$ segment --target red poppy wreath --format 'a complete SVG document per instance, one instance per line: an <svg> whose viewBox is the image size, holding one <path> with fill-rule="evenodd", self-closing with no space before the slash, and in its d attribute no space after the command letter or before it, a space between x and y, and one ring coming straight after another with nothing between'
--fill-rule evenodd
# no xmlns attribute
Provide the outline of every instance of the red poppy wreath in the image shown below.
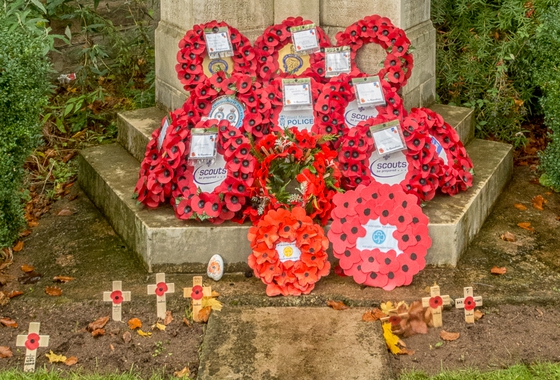
<svg viewBox="0 0 560 380"><path fill-rule="evenodd" d="M249 229L248 238L253 252L248 256L248 264L253 270L256 277L261 279L267 286L266 291L267 296L309 294L314 288L317 281L322 277L328 275L330 268L327 251L329 244L322 227L314 223L303 208L295 207L290 211L285 209L269 210L258 223Z"/></svg>
<svg viewBox="0 0 560 380"><path fill-rule="evenodd" d="M312 134L305 130L300 131L293 127L276 134L267 136L255 146L255 155L258 160L258 165L255 171L255 180L251 192L252 208L247 209L246 213L255 224L270 210L282 208L302 207L311 218L317 218L323 226L329 221L332 204L332 197L339 191L340 181L340 175L334 160L337 153L331 149L324 143L329 136L321 136Z"/></svg>
<svg viewBox="0 0 560 380"><path fill-rule="evenodd" d="M405 85L412 72L413 64L413 57L409 50L410 42L403 30L394 26L388 18L377 15L368 16L346 28L344 32L340 32L336 36L338 46L350 46L352 54L351 59L353 72L355 69L357 52L364 44L373 43L380 45L387 52L387 56L384 61L384 67L378 73L379 77L383 78L389 82L395 92Z"/></svg>
<svg viewBox="0 0 560 380"><path fill-rule="evenodd" d="M176 69L179 79L187 91L194 89L197 85L201 83L209 76L219 71L223 71L229 73L243 73L252 76L256 76L256 67L255 52L249 40L236 29L223 22L212 21L207 23L196 25L191 30L190 29L179 43L179 50L177 54L177 62ZM229 58L224 58L208 59L207 46L204 34L204 29L210 29L217 32L219 28L227 27L234 55Z"/></svg>
<svg viewBox="0 0 560 380"><path fill-rule="evenodd" d="M294 53L292 47L292 34L289 28L313 23L309 20L305 20L301 17L290 17L279 24L273 25L265 29L264 33L258 37L254 44L258 67L257 74L264 82L270 81L282 73L289 74L312 77L319 82L325 82L324 69L324 53L319 52L308 55L301 56ZM320 27L316 26L316 30L319 46L324 48L331 46L329 38Z"/></svg>
<svg viewBox="0 0 560 380"><path fill-rule="evenodd" d="M417 204L415 196L405 193L399 185L387 185L373 182L367 186L359 186L355 189L335 195L332 202L336 205L332 212L333 221L328 232L328 238L332 244L334 256L339 259L339 265L346 275L352 276L357 283L391 290L398 286L410 284L414 275L424 268L426 252L432 243L428 233L428 219Z"/></svg>
<svg viewBox="0 0 560 380"><path fill-rule="evenodd" d="M176 216L180 219L208 220L213 223L218 224L228 220L240 221L243 209L246 205L250 187L253 183L253 174L257 160L250 154L251 148L249 141L240 131L225 120L216 120L210 119L196 124L195 128L206 129L217 129L217 154L214 162L190 164L187 160L183 160L177 172L177 178L176 187L173 193L174 200L173 204ZM190 146L186 147L190 150Z"/></svg>

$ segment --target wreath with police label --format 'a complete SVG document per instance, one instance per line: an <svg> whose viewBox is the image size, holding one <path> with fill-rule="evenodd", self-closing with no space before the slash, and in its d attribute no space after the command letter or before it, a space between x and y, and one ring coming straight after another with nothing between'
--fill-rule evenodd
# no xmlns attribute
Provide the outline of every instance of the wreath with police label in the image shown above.
<svg viewBox="0 0 560 380"><path fill-rule="evenodd" d="M297 55L294 51L282 52L282 59L279 61L280 53L283 49L289 49L292 44L292 34L290 30L291 27L307 25L313 21L305 20L301 17L290 17L278 24L267 27L263 34L257 38L254 44L256 59L258 65L257 74L263 82L267 82L285 74L295 74L301 77L311 77L320 82L325 82L324 69L324 53L318 52L308 55ZM316 26L316 30L319 46L323 48L331 46L330 41L328 36L320 27Z"/></svg>
<svg viewBox="0 0 560 380"><path fill-rule="evenodd" d="M297 296L303 294L309 294L314 288L316 282L322 277L328 275L330 268L327 251L329 244L322 227L314 223L303 208L295 207L290 211L282 208L275 210L269 210L258 223L249 229L248 238L250 242L252 251L248 258L249 267L253 270L256 277L261 279L266 285L266 292L267 296L286 295Z"/></svg>
<svg viewBox="0 0 560 380"><path fill-rule="evenodd" d="M327 235L332 245L334 256L339 259L339 265L346 275L352 276L357 283L391 290L398 286L410 284L414 275L424 268L426 252L432 243L428 233L428 218L417 204L416 197L405 193L399 185L387 185L373 182L367 186L360 185L356 189L335 195L333 199L335 207L332 211L333 222Z"/></svg>
<svg viewBox="0 0 560 380"><path fill-rule="evenodd" d="M178 63L175 67L179 79L187 91L193 90L199 84L203 82L207 77L220 71L230 73L243 73L252 76L256 75L257 64L255 58L255 52L249 40L236 29L223 22L212 21L207 23L196 25L186 33L179 43L179 50L177 54L177 59ZM215 31L222 27L227 27L234 55L229 58L224 58L208 59L207 45L204 35L204 29L211 29ZM204 65L205 59L207 62L207 68L206 73Z"/></svg>
<svg viewBox="0 0 560 380"><path fill-rule="evenodd" d="M191 164L185 156L177 172L176 187L173 191L173 206L177 218L182 219L208 220L213 223L218 224L227 220L240 221L253 183L256 160L251 154L251 146L249 140L235 127L226 120L219 120L210 119L196 123L195 128L200 129L216 130L217 134L216 147L217 153L215 161L219 164L209 163ZM190 150L190 143L191 135L189 129L189 143L186 150ZM205 184L209 184L209 187L201 188Z"/></svg>
<svg viewBox="0 0 560 380"><path fill-rule="evenodd" d="M387 53L384 63L384 67L378 72L379 77L385 79L393 88L395 92L405 85L412 73L413 63L413 57L410 51L410 41L403 30L394 26L388 18L377 15L372 15L356 22L348 27L342 32L337 33L336 38L338 46L351 46L352 69L355 70L356 66L356 59L357 52L364 44L373 43L380 45Z"/></svg>

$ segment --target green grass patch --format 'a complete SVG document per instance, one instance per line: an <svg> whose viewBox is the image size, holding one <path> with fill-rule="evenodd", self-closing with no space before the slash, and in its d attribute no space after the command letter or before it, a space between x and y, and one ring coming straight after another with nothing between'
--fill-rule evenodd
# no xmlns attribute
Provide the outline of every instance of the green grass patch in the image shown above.
<svg viewBox="0 0 560 380"><path fill-rule="evenodd" d="M0 372L0 379L5 380L165 380L173 378L172 376L167 376L159 374L153 374L150 378L132 373L120 374L89 374L77 372L78 373L66 372L62 373L58 372L49 372L44 369L37 369L37 371L33 373L26 373L20 370L9 370ZM184 380L189 380L190 378L185 377Z"/></svg>

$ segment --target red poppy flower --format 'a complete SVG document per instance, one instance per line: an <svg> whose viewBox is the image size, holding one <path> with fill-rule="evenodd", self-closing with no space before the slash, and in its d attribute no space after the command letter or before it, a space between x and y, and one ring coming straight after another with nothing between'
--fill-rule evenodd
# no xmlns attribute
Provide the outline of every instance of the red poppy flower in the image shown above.
<svg viewBox="0 0 560 380"><path fill-rule="evenodd" d="M39 346L40 337L38 334L34 333L30 333L27 337L25 344L25 346L27 349L32 351L37 349Z"/></svg>
<svg viewBox="0 0 560 380"><path fill-rule="evenodd" d="M122 303L123 301L122 291L118 290L114 290L116 291L111 292L110 297L112 300L113 304L115 304L117 305Z"/></svg>
<svg viewBox="0 0 560 380"><path fill-rule="evenodd" d="M429 299L429 302L430 308L435 309L436 309L442 306L443 305L443 301L441 297L439 296L434 296Z"/></svg>
<svg viewBox="0 0 560 380"><path fill-rule="evenodd" d="M473 297L471 296L464 298L464 309L468 311L474 310L476 306L476 302L475 302Z"/></svg>
<svg viewBox="0 0 560 380"><path fill-rule="evenodd" d="M155 292L157 296L162 296L168 291L168 287L166 283L165 282L161 282L156 285L156 287Z"/></svg>
<svg viewBox="0 0 560 380"><path fill-rule="evenodd" d="M345 269L345 274L349 276L352 276L355 282L359 284L362 284L366 282L368 277L368 273L363 272L362 269L362 264L363 263L359 262L350 267L349 269Z"/></svg>
<svg viewBox="0 0 560 380"><path fill-rule="evenodd" d="M193 300L199 300L203 298L203 287L200 285L194 285L191 292L191 295L190 295Z"/></svg>

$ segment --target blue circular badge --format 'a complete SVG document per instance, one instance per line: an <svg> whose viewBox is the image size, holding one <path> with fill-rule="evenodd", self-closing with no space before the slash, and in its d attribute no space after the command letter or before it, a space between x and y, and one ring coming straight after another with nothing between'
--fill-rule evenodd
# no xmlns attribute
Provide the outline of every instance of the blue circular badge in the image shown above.
<svg viewBox="0 0 560 380"><path fill-rule="evenodd" d="M300 70L302 67L304 63L302 59L298 56L294 54L288 54L283 57L282 63L283 61L283 66L284 72L290 73L294 73Z"/></svg>
<svg viewBox="0 0 560 380"><path fill-rule="evenodd" d="M225 60L221 59L214 59L209 62L207 67L209 71L213 74L218 73L216 72L223 71L228 72L229 66L227 62Z"/></svg>
<svg viewBox="0 0 560 380"><path fill-rule="evenodd" d="M233 97L229 96L224 96L214 100L210 113L207 118L220 120L224 119L227 120L230 124L236 128L240 128L243 124L244 114L244 108L242 104Z"/></svg>
<svg viewBox="0 0 560 380"><path fill-rule="evenodd" d="M372 237L373 242L379 245L380 244L381 244L386 240L386 236L384 232L381 230L377 230L373 232Z"/></svg>

